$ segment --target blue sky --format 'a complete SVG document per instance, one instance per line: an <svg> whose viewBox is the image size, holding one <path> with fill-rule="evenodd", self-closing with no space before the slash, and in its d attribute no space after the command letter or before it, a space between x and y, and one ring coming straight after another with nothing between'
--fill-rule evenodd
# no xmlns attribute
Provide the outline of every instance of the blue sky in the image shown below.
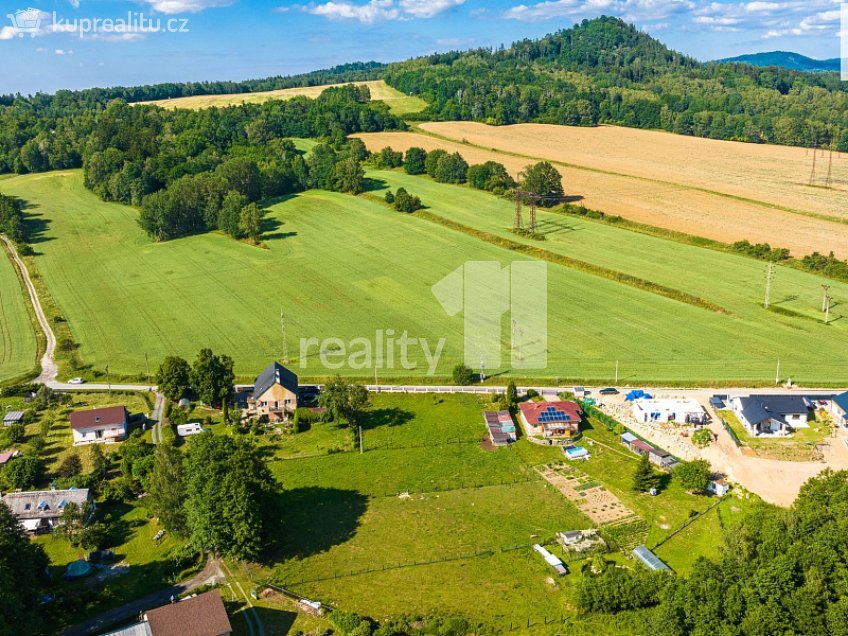
<svg viewBox="0 0 848 636"><path fill-rule="evenodd" d="M392 61L443 50L505 44L524 37L535 37L570 26L581 19L605 14L623 17L676 49L704 60L758 51L793 50L817 58L839 57L839 2L832 0L494 0L324 0L294 2L283 0L1 0L0 59L7 70L0 85L0 93L46 91L68 88L219 79L240 79L295 73L361 60ZM84 19L126 19L129 11L155 21L178 32L153 32L150 21L131 32L85 32ZM7 15L29 8L37 9L38 25L30 21L24 34Z"/></svg>

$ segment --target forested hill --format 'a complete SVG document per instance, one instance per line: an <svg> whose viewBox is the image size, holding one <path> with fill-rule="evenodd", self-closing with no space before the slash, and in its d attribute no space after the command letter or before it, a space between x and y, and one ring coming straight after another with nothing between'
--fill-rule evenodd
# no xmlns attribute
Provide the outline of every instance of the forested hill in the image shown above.
<svg viewBox="0 0 848 636"><path fill-rule="evenodd" d="M40 93L27 97L19 95L0 95L0 106L13 106L19 109L27 109L49 115L67 115L105 106L111 100L120 99L130 103L184 97L195 95L238 94L301 87L364 81L381 78L386 65L376 62L355 62L334 67L291 76L279 76L239 81L223 81L168 83L128 87L94 88L77 91L63 90L53 95Z"/></svg>
<svg viewBox="0 0 848 636"><path fill-rule="evenodd" d="M385 79L390 85L406 93L420 96L430 104L421 117L449 120L474 120L498 125L525 122L540 122L574 125L618 124L713 138L796 145L825 145L833 142L842 150L848 150L848 91L836 73L808 73L742 64L700 63L673 50L617 18L601 17L536 40L524 40L497 50L482 49L433 55L387 65Z"/></svg>
<svg viewBox="0 0 848 636"><path fill-rule="evenodd" d="M792 70L818 72L838 72L841 66L839 58L820 60L814 59L797 53L780 51L759 53L743 55L731 58L727 58L719 61L728 63L733 62L751 64L757 66L773 66Z"/></svg>

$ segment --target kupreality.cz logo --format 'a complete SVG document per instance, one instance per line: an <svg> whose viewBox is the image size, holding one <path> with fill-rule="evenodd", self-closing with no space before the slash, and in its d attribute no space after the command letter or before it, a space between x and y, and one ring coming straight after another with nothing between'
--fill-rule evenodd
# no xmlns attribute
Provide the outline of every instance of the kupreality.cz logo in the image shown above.
<svg viewBox="0 0 848 636"><path fill-rule="evenodd" d="M60 15L55 11L51 13L31 7L6 14L12 26L0 28L0 39L29 36L33 37L57 33L76 35L81 38L126 39L137 39L148 34L165 33L189 33L189 19L181 17L166 17L150 16L138 11L129 11L125 14L117 17L105 16L72 16Z"/></svg>

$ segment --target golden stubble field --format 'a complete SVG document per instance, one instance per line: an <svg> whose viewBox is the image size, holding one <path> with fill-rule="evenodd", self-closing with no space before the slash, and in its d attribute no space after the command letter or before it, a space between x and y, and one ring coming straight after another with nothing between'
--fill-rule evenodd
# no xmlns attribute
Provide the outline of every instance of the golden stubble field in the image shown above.
<svg viewBox="0 0 848 636"><path fill-rule="evenodd" d="M322 92L333 85L319 85L250 93L210 95L200 95L170 99L143 102L139 104L152 104L168 109L187 109L196 110L213 107L222 107L252 103L262 103L272 100L282 100L302 96L314 99L319 96ZM405 95L390 87L381 80L374 81L354 82L352 84L369 86L372 100L385 101L396 115L400 115L421 110L427 105L418 98Z"/></svg>
<svg viewBox="0 0 848 636"><path fill-rule="evenodd" d="M492 159L501 162L515 175L534 160L545 159L553 161L562 174L566 194L580 196L586 206L643 223L727 242L744 239L789 248L795 256L831 251L843 258L848 257L848 225L838 221L848 219L848 157L834 153L832 168L833 189L808 186L812 164L812 150L718 141L619 127L582 128L537 124L494 127L472 122L432 122L419 125L424 133L380 133L360 135L371 151L389 145L398 150L418 145L428 150L436 148L459 152L472 164ZM822 186L828 167L828 154L817 156L817 180Z"/></svg>

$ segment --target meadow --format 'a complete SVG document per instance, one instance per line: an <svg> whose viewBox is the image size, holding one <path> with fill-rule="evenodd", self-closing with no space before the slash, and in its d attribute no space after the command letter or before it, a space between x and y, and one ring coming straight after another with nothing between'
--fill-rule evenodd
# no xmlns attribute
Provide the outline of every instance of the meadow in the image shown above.
<svg viewBox="0 0 848 636"><path fill-rule="evenodd" d="M28 200L33 220L44 227L35 239L32 262L69 325L81 360L96 371L109 365L113 377L145 378L146 353L153 369L166 354L192 357L204 345L233 356L239 376L248 380L273 358L283 358L280 312L285 314L288 355L298 374L317 379L337 372L323 364L316 346L300 361L301 338L375 339L381 329L447 343L435 373L443 378L461 358L463 316L447 316L430 288L467 261L497 261L504 265L527 258L514 251L415 216L398 214L376 199L381 190L357 198L313 190L270 206L262 250L215 233L153 244L137 226L135 209L102 202L83 188L81 173L73 171L11 178L0 182L2 191ZM581 220L544 213L539 219L551 225L548 239L533 246L567 254L702 295L727 309L720 313L570 267L552 264L548 269L548 368L521 372L521 376L610 381L618 359L623 382L768 382L779 357L785 374L806 383L844 383L846 352L838 337L848 326L840 319L825 327L814 320L820 279L780 267L772 298L786 305L788 315L758 310L763 284L763 265L757 261L686 246ZM393 185L406 184L431 207L427 212L508 235L510 205L489 195L391 172L372 175ZM379 378L425 378L426 361L418 348L410 351L416 370L379 368ZM489 375L509 371L509 328L504 318L502 364L488 360ZM373 365L337 369L348 376L373 377ZM842 303L846 286L834 285L831 293ZM827 357L821 354L823 342L831 341Z"/></svg>
<svg viewBox="0 0 848 636"><path fill-rule="evenodd" d="M848 257L848 219L844 212L848 191L845 185L845 160L834 155L834 189L807 185L812 159L804 156L804 150L708 140L655 132L611 127L579 128L530 124L512 127L493 127L467 122L422 123L415 132L357 134L373 152L389 145L399 151L416 145L429 150L439 148L462 154L470 164L493 160L503 163L515 178L529 164L542 160L551 160L562 175L565 192L576 204L638 222L724 242L747 240L790 249L797 258L816 251ZM826 171L827 158L818 158L822 170Z"/></svg>
<svg viewBox="0 0 848 636"><path fill-rule="evenodd" d="M193 110L214 107L222 107L238 105L246 103L260 103L277 99L289 99L300 96L315 98L332 85L320 85L318 86L300 87L270 91L236 94L200 95L146 102L140 103L156 105L168 109L180 108ZM426 107L426 103L419 98L406 95L390 87L382 79L362 82L352 82L356 85L368 85L372 100L385 102L394 114L400 116L419 111Z"/></svg>
<svg viewBox="0 0 848 636"><path fill-rule="evenodd" d="M17 379L35 369L37 344L33 327L25 302L25 293L21 286L12 261L5 252L5 245L1 245L3 252L0 256L0 384Z"/></svg>
<svg viewBox="0 0 848 636"><path fill-rule="evenodd" d="M563 616L574 623L574 633L583 633L598 623L576 618L572 598L582 562L568 557L571 575L558 580L530 548L531 543L551 541L558 530L589 528L592 524L562 494L542 480L533 467L562 459L560 450L536 446L522 439L513 447L486 452L479 443L485 432L481 414L487 400L476 396L371 394L372 405L363 420L365 454L356 450L290 460L284 449L270 465L285 490L282 502L286 514L277 551L248 573L252 585L269 581L339 607L380 618L408 613L411 606L419 614L460 615L489 628L525 627L528 620L538 627ZM665 539L687 519L692 511L703 511L717 502L715 498L688 495L674 483L668 483L659 497L633 494L629 488L637 458L621 448L616 437L605 429L589 426L585 439L592 451L592 459L575 466L603 483L645 520L649 546ZM658 553L680 572L688 571L697 556L714 554L718 546L719 513L713 510L661 546ZM732 520L745 508L744 502L728 499L720 504L721 513ZM321 429L335 425L319 423L297 437L322 436ZM614 554L610 557L632 568L622 555ZM615 627L605 627L603 633L618 633ZM623 614L617 620L627 622L633 618Z"/></svg>

